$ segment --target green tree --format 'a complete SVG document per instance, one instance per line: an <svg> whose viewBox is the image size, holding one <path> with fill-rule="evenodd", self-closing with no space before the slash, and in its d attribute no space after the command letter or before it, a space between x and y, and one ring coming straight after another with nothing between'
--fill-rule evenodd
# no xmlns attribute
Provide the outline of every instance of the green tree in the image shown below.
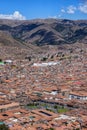
<svg viewBox="0 0 87 130"><path fill-rule="evenodd" d="M47 59L47 57L44 57L40 60L42 61L46 61Z"/></svg>
<svg viewBox="0 0 87 130"><path fill-rule="evenodd" d="M2 59L0 59L0 62L2 62Z"/></svg>
<svg viewBox="0 0 87 130"><path fill-rule="evenodd" d="M54 109L57 109L57 105L56 106L55 104Z"/></svg>
<svg viewBox="0 0 87 130"><path fill-rule="evenodd" d="M3 124L1 125L0 126L0 130L9 130L9 127L7 125Z"/></svg>
<svg viewBox="0 0 87 130"><path fill-rule="evenodd" d="M54 130L54 128L50 128L49 130Z"/></svg>

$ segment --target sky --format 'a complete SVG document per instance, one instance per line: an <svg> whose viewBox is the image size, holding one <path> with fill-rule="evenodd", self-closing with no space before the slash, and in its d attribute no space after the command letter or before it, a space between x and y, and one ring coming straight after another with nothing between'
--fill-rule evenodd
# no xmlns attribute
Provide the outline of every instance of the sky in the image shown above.
<svg viewBox="0 0 87 130"><path fill-rule="evenodd" d="M5 19L22 20L39 19L52 18L56 19L54 18L61 19L70 19L74 20L83 19L87 19L87 0L0 0L0 19Z"/></svg>

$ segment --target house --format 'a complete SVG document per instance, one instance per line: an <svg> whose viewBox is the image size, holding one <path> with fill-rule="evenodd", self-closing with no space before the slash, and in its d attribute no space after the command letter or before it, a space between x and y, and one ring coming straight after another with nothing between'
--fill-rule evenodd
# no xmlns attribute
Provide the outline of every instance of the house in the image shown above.
<svg viewBox="0 0 87 130"><path fill-rule="evenodd" d="M0 112L3 112L7 110L11 110L15 108L20 108L20 107L19 103L14 102L9 104L3 105L1 105L0 108Z"/></svg>
<svg viewBox="0 0 87 130"><path fill-rule="evenodd" d="M85 92L70 92L69 97L70 101L72 99L84 100L87 100L87 93Z"/></svg>

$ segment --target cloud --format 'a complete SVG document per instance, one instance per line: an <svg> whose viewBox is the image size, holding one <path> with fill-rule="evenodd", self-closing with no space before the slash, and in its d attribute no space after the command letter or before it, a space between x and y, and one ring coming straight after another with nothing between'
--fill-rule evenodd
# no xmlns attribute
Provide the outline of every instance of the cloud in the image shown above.
<svg viewBox="0 0 87 130"><path fill-rule="evenodd" d="M19 20L25 20L26 19L25 16L24 16L18 11L16 11L12 14L0 14L0 19L6 19Z"/></svg>
<svg viewBox="0 0 87 130"><path fill-rule="evenodd" d="M77 11L81 12L85 14L87 14L87 0L81 0L82 3L78 3L78 6L71 5L65 8L60 10L61 11L61 15L65 14L63 13L68 14L73 14Z"/></svg>
<svg viewBox="0 0 87 130"><path fill-rule="evenodd" d="M62 16L62 14L60 14L59 13L58 18L61 18Z"/></svg>
<svg viewBox="0 0 87 130"><path fill-rule="evenodd" d="M77 8L75 6L71 5L68 7L67 8L67 13L70 14L74 14Z"/></svg>
<svg viewBox="0 0 87 130"><path fill-rule="evenodd" d="M87 14L87 2L83 3L85 4L80 4L78 8L80 11L86 14Z"/></svg>
<svg viewBox="0 0 87 130"><path fill-rule="evenodd" d="M65 10L63 9L60 10L62 11L60 12L65 13Z"/></svg>

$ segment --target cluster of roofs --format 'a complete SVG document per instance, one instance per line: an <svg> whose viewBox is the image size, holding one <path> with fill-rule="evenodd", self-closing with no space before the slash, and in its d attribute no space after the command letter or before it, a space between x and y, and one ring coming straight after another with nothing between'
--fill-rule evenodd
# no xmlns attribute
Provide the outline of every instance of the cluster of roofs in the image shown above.
<svg viewBox="0 0 87 130"><path fill-rule="evenodd" d="M80 56L77 52L76 54L72 54L68 57L67 54L60 59L56 59L51 61L50 60L42 62L40 61L29 63L28 59L20 60L5 59L2 61L0 61L0 124L4 123L9 126L10 130L22 130L20 129L27 130L48 130L52 129L57 130L68 130L79 129L86 130L87 128L87 77L87 64L86 53L81 54ZM59 106L59 105L64 107L65 108L69 108L67 112L64 112L60 113L55 110L56 111L53 111L53 107L54 105ZM32 109L26 109L25 105L26 107L28 104L32 104L35 103L39 103L39 107L36 107ZM52 104L48 106L52 109L44 108L46 107L41 107L42 103L47 104Z"/></svg>
<svg viewBox="0 0 87 130"><path fill-rule="evenodd" d="M22 130L20 129L27 130L39 130L37 129L45 130L49 130L53 128L55 130L64 130L68 129L66 130L81 129L82 127L82 130L86 130L87 128L87 111L84 111L78 109L77 111L77 109L73 110L71 110L71 111L64 114L62 113L61 115L60 113L58 114L55 113L44 109L39 109L28 111L30 110L25 110L24 108L20 108L19 104L17 103L13 103L8 105L2 106L2 108L0 108L1 110L3 107L3 111L1 112L0 113L0 124L4 124L4 122L7 126L8 125L10 130ZM81 112L78 115L78 110ZM73 112L75 113L73 116ZM83 113L85 112L85 114Z"/></svg>

